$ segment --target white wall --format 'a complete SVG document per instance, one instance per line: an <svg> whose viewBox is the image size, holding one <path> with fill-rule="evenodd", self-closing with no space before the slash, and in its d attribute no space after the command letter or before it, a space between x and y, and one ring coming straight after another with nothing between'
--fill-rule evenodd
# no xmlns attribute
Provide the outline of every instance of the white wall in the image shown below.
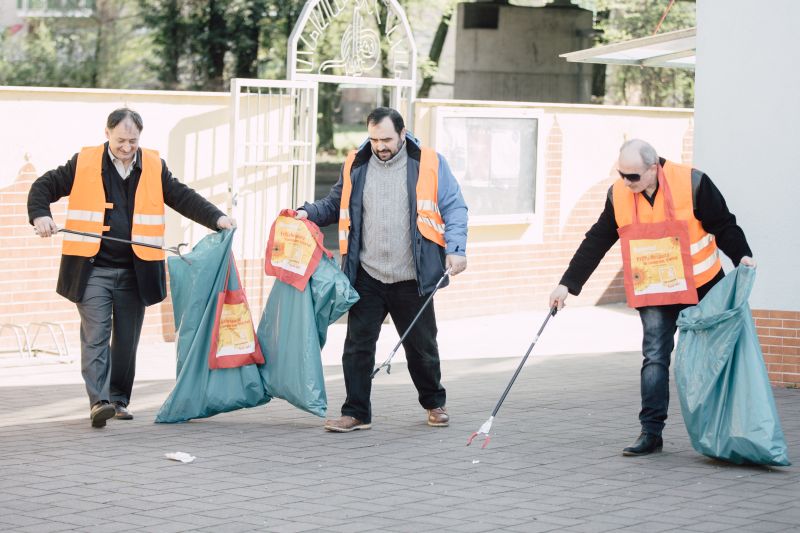
<svg viewBox="0 0 800 533"><path fill-rule="evenodd" d="M697 0L697 45L694 166L707 172L723 193L731 210L745 231L759 266L756 286L751 301L752 308L794 311L800 310L800 136L800 39L798 35L800 4L797 0L773 0L769 2L754 2L750 0Z"/></svg>
<svg viewBox="0 0 800 533"><path fill-rule="evenodd" d="M225 210L229 175L229 149L228 134L230 123L229 94L221 93L8 87L0 86L0 114L6 126L0 131L0 188L11 185L26 162L32 164L37 175L64 164L82 147L105 143L104 128L108 114L116 108L127 105L142 114L144 125L140 143L143 147L158 150L175 176ZM208 232L205 228L168 211L167 237L169 241L195 242Z"/></svg>

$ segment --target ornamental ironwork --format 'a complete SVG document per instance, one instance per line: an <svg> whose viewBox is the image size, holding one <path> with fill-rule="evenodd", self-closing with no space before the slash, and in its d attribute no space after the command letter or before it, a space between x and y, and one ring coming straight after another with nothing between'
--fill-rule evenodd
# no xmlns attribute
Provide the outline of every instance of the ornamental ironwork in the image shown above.
<svg viewBox="0 0 800 533"><path fill-rule="evenodd" d="M416 47L404 12L397 2L392 0L316 0L307 3L291 36L288 71L290 79L313 78L322 81L326 78L362 78L392 80L398 85L414 83L416 64Z"/></svg>

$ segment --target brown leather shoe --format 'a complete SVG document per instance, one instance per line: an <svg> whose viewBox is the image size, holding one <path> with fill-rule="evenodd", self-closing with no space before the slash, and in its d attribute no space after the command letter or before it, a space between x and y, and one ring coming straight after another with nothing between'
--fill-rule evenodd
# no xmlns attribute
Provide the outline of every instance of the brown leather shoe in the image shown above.
<svg viewBox="0 0 800 533"><path fill-rule="evenodd" d="M95 403L91 408L90 413L91 425L95 428L100 428L105 426L108 419L112 418L115 414L114 406L107 402L101 402L103 401Z"/></svg>
<svg viewBox="0 0 800 533"><path fill-rule="evenodd" d="M438 427L447 427L449 424L449 415L448 415L445 407L440 407L436 408L427 410L428 414L427 423L429 426Z"/></svg>
<svg viewBox="0 0 800 533"><path fill-rule="evenodd" d="M326 420L324 428L325 430L333 432L349 432L357 430L366 430L371 428L371 424L362 422L359 420L351 416L342 416L337 419Z"/></svg>

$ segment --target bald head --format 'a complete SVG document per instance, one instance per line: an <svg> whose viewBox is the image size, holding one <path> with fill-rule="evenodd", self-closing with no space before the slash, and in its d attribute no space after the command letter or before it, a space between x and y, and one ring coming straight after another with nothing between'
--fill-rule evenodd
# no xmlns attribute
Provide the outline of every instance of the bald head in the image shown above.
<svg viewBox="0 0 800 533"><path fill-rule="evenodd" d="M627 165L639 165L643 170L658 162L658 156L652 145L640 139L633 139L625 142L620 149L619 160Z"/></svg>
<svg viewBox="0 0 800 533"><path fill-rule="evenodd" d="M617 168L626 186L634 193L645 192L651 196L657 187L657 172L658 156L654 148L648 143L639 139L632 139L622 144L617 164Z"/></svg>

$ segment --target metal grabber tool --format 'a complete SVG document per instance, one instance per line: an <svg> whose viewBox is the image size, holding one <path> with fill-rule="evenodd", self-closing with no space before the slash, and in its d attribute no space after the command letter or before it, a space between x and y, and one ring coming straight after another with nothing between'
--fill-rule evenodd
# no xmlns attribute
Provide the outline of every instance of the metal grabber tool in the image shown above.
<svg viewBox="0 0 800 533"><path fill-rule="evenodd" d="M115 241L135 245L158 249L173 253L188 264L191 265L191 261L182 255L181 248L189 245L186 243L181 243L173 247L163 247L156 245L145 243L122 239L115 237L61 228L58 232L68 233L90 237Z"/></svg>
<svg viewBox="0 0 800 533"><path fill-rule="evenodd" d="M386 367L387 374L390 374L391 364L392 359L401 345L403 341L410 332L423 312L433 299L433 297L444 281L450 274L452 266L444 272L443 276L439 279L431 293L399 340L390 353L387 359L380 365L374 369L370 378L374 378L381 368Z"/></svg>
<svg viewBox="0 0 800 533"><path fill-rule="evenodd" d="M481 448L486 448L490 440L490 432L493 421L507 395L526 362L534 346L538 340L549 320L553 316L557 313L558 308L555 304L550 310L539 330L521 361L502 395L493 410L488 420L482 424L480 428L469 437L466 445L469 446L478 435L484 435L485 439Z"/></svg>

